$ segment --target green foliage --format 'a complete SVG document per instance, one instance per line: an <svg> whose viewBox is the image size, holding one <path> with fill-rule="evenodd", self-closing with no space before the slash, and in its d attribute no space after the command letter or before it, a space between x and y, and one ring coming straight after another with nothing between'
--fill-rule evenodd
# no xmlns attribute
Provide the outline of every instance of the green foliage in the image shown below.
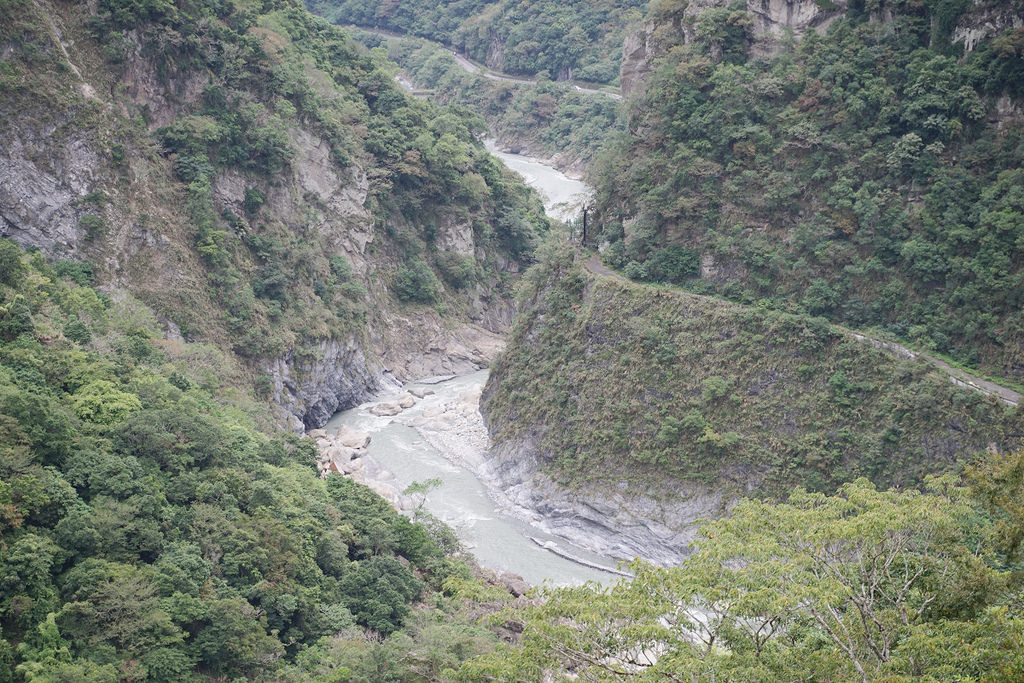
<svg viewBox="0 0 1024 683"><path fill-rule="evenodd" d="M256 215L260 208L266 201L266 196L257 188L251 187L245 189L243 204L243 208L247 216L252 216Z"/></svg>
<svg viewBox="0 0 1024 683"><path fill-rule="evenodd" d="M608 84L617 80L621 46L629 20L637 16L644 3L637 0L626 0L622 2L573 0L566 3L542 2L518 3L507 0L463 0L459 2L432 3L424 0L412 0L393 6L382 7L368 0L316 0L308 3L311 9L336 22L382 28L441 42L456 48L480 62L509 73L533 75L546 72L561 79L574 78ZM501 63L495 63L491 57L495 52L501 56Z"/></svg>
<svg viewBox="0 0 1024 683"><path fill-rule="evenodd" d="M645 265L649 268L652 279L659 281L678 284L687 278L699 274L700 258L695 250L681 247L676 244L656 250L652 253L649 262Z"/></svg>
<svg viewBox="0 0 1024 683"><path fill-rule="evenodd" d="M25 269L21 259L21 250L13 240L5 239L0 239L0 283L10 285L15 285L23 274Z"/></svg>
<svg viewBox="0 0 1024 683"><path fill-rule="evenodd" d="M438 45L416 40L389 41L389 56L396 61L417 85L432 90L432 99L443 102L453 102L484 115L489 133L506 142L527 148L536 156L560 154L585 161L591 160L607 137L623 125L616 113L616 101L604 95L580 93L571 87L548 80L513 84L489 79L480 74L468 74L455 61L450 52ZM493 192L495 175L500 175L500 169L480 168L479 172Z"/></svg>
<svg viewBox="0 0 1024 683"><path fill-rule="evenodd" d="M89 240L95 240L105 234L108 228L106 221L100 216L92 214L86 214L79 220L79 224L86 232L86 238Z"/></svg>
<svg viewBox="0 0 1024 683"><path fill-rule="evenodd" d="M141 409L142 405L136 394L120 391L113 382L102 380L97 380L82 387L75 392L72 404L73 411L77 417L84 421L102 425L109 425L121 422L133 413Z"/></svg>
<svg viewBox="0 0 1024 683"><path fill-rule="evenodd" d="M414 259L410 264L399 269L392 283L392 288L399 300L407 302L422 303L433 303L439 300L442 290L441 284L425 261L421 259Z"/></svg>
<svg viewBox="0 0 1024 683"><path fill-rule="evenodd" d="M592 585L548 591L541 600L497 617L515 622L523 637L518 644L462 666L460 680L538 680L545 671L569 671L586 680L693 679L782 681L808 677L817 680L1012 680L1024 672L1019 646L1021 615L1003 605L1008 575L985 565L985 549L974 542L984 524L958 490L943 482L925 496L916 491L878 491L862 479L844 486L832 497L797 490L782 504L742 501L728 518L703 527L694 552L680 567L661 568L634 561L635 578L606 589Z"/></svg>
<svg viewBox="0 0 1024 683"><path fill-rule="evenodd" d="M95 274L92 265L86 262L67 259L60 259L54 262L53 266L55 274L69 279L83 287L94 285L95 280Z"/></svg>
<svg viewBox="0 0 1024 683"><path fill-rule="evenodd" d="M353 613L360 624L386 635L398 629L409 610L409 602L418 596L423 586L405 567L394 558L374 556L366 560L358 562L347 571L341 582L341 587L346 596L346 605Z"/></svg>
<svg viewBox="0 0 1024 683"><path fill-rule="evenodd" d="M408 521L366 487L334 475L325 483L316 476L316 444L294 434L258 429L271 418L222 379L197 370L195 363L217 357L212 348L151 339L154 313L128 298L103 306L96 292L70 278L51 278L42 258L27 259L17 250L23 276L1 287L4 298L34 302L26 335L0 342L0 647L1 680L49 681L188 680L204 677L280 680L294 671L300 653L319 647L322 639L359 624L373 630L347 636L361 654L344 657L354 667L372 667L384 634L410 644L405 653L429 644L449 669L481 649L470 647L457 633L464 627L489 648L494 641L473 630L459 605L428 598L452 630L450 643L431 643L431 630L412 634L403 630L415 600L453 574L468 575L469 569L444 554L445 535ZM39 344L46 331L68 330L88 317L93 340L87 349L58 334ZM394 660L396 676L411 676L417 665Z"/></svg>
<svg viewBox="0 0 1024 683"><path fill-rule="evenodd" d="M614 243L609 258L635 279L680 282L699 274L697 253L710 260L706 278L687 285L749 304L759 301L777 309L819 315L854 326L873 326L998 376L1020 376L1019 292L1022 285L1021 145L1019 129L995 123L994 95L1020 95L1013 77L1022 65L1017 29L985 41L961 59L947 54L949 32L969 2L937 1L892 6L894 31L878 31L876 22L860 21L857 14L877 7L851 4L850 16L836 18L825 37L809 34L769 58L749 59L744 47L749 24L744 7L713 7L698 14L684 42L681 9L651 7L659 25L652 39L658 50L643 96L629 103L628 129L618 134L594 166L599 239Z"/></svg>
<svg viewBox="0 0 1024 683"><path fill-rule="evenodd" d="M569 486L605 485L626 480L633 490L649 493L655 481L663 483L665 496L678 496L678 481L778 494L799 483L812 490L828 491L862 475L881 485L913 486L930 473L948 470L992 442L1004 448L1013 445L1022 417L994 400L957 387L928 363L902 360L816 318L736 305L718 299L592 275L590 281L568 247L549 245L540 262L528 272L521 296L522 308L505 352L494 365L483 407L498 444L531 438L550 473Z"/></svg>
<svg viewBox="0 0 1024 683"><path fill-rule="evenodd" d="M476 260L471 256L465 256L452 252L440 252L436 258L437 267L443 279L455 289L462 289L468 286L475 280L476 272Z"/></svg>

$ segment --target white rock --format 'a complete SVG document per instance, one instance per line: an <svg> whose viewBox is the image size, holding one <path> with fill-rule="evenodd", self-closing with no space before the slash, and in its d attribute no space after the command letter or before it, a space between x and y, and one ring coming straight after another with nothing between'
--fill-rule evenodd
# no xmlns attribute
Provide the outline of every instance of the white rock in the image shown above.
<svg viewBox="0 0 1024 683"><path fill-rule="evenodd" d="M414 397L410 394L406 394L399 399L398 404L403 409L412 407L416 401Z"/></svg>
<svg viewBox="0 0 1024 683"><path fill-rule="evenodd" d="M394 507L398 508L400 505L400 497L396 488L390 484L380 481L369 481L365 484Z"/></svg>
<svg viewBox="0 0 1024 683"><path fill-rule="evenodd" d="M345 463L342 468L342 472L347 475L358 475L361 479L365 472L365 465L363 460L357 458Z"/></svg>
<svg viewBox="0 0 1024 683"><path fill-rule="evenodd" d="M413 387L408 390L410 394L417 398L421 399L429 395L433 395L436 393L431 389L423 387Z"/></svg>
<svg viewBox="0 0 1024 683"><path fill-rule="evenodd" d="M368 446L371 440L371 436L367 433L355 430L347 426L343 425L338 430L336 441L346 447L357 449L362 449Z"/></svg>
<svg viewBox="0 0 1024 683"><path fill-rule="evenodd" d="M392 403L378 403L370 408L369 412L376 416L394 416L401 412L404 409L399 405Z"/></svg>

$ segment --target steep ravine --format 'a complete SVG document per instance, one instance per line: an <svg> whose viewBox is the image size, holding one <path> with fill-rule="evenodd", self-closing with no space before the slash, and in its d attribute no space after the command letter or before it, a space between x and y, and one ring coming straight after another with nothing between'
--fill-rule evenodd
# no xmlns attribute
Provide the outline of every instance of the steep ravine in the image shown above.
<svg viewBox="0 0 1024 683"><path fill-rule="evenodd" d="M261 45L246 62L252 90L236 93L280 148L286 161L271 173L245 164L220 162L216 145L203 149L199 140L224 136L209 99L240 85L198 61L179 64L149 43L173 28L143 21L117 32L118 44L104 47L89 25L102 23L96 6L37 0L21 10L21 33L0 33L0 60L22 78L5 80L0 119L0 234L50 258L87 262L104 292L136 297L154 310L168 340L205 341L224 352L240 387L254 386L278 408L277 422L297 430L321 425L337 410L357 404L381 388L426 375L463 373L488 366L514 316L509 289L502 282L514 280L521 266L482 225L495 223L494 213L511 209L540 222L540 206L517 186L496 206L486 187L471 206L459 199L423 204L407 217L400 208L408 197L394 189L394 207L383 207L379 187L385 162L354 142L341 152L339 136L358 140L359 117L369 117L369 100L353 87L334 86L330 75L307 62L301 84L329 104L343 96L353 100L354 120L332 130L310 115L295 115L296 106L261 80L271 65L285 62L304 46L290 45L277 17L251 29L246 38ZM446 285L436 306L398 302L392 286L396 273L410 260L410 253L434 263L447 259L473 267L469 284ZM317 36L333 44L348 68L373 69L340 34ZM344 259L345 272L324 299L316 288L334 275L327 267L331 256ZM195 183L181 174L182 162L196 159L205 176ZM194 207L197 198L208 203L209 226L199 229ZM211 55L222 47L215 31L200 35ZM21 64L17 45L31 45L37 62ZM166 143L168 136L188 139L188 145L174 151ZM392 107L404 106L399 92L387 92ZM485 156L478 144L465 143L470 156ZM259 291L277 277L277 294ZM202 249L222 249L214 259ZM343 284L354 294L336 294Z"/></svg>

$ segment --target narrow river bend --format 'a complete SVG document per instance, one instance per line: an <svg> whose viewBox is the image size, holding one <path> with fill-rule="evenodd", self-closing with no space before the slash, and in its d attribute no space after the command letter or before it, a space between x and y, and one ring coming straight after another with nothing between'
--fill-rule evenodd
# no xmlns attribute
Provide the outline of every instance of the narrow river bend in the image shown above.
<svg viewBox="0 0 1024 683"><path fill-rule="evenodd" d="M330 433L343 425L372 435L366 454L368 479L389 479L401 491L411 483L438 478L443 483L427 495L424 508L449 525L482 566L498 571L518 574L531 584L571 585L591 580L607 583L616 578L615 574L582 564L614 568L617 561L580 549L533 526L509 512L496 498L500 498L500 491L490 491L474 472L486 453L487 437L478 408L480 393L489 371L483 370L468 375L409 384L404 388L433 391L394 417L381 417L370 413L371 403L336 414L324 427ZM550 550L540 544L553 544Z"/></svg>
<svg viewBox="0 0 1024 683"><path fill-rule="evenodd" d="M479 410L479 397L489 371L484 370L464 376L428 379L405 386L423 395L413 406L387 418L370 413L371 403L336 414L324 427L330 433L343 425L371 435L366 457L368 479L386 480L401 491L411 484L439 478L441 485L428 493L423 507L453 528L459 538L485 568L521 575L530 584L573 585L590 580L609 583L618 577L613 571L618 561L583 550L530 524L523 514L515 515L500 491L490 487L478 477L489 443ZM575 217L590 188L533 158L499 152L489 143L487 148L540 192L548 215L560 221Z"/></svg>

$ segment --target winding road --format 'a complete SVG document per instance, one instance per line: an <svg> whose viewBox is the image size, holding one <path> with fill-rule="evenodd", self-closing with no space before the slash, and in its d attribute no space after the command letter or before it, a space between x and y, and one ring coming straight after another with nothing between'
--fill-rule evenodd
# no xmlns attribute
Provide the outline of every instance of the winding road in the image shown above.
<svg viewBox="0 0 1024 683"><path fill-rule="evenodd" d="M953 384L996 398L1008 406L1018 407L1024 397L1021 393L977 376L928 354L916 351L897 343L876 338L835 324L834 327L855 340L885 351L903 359L919 359L929 363L947 375ZM637 284L605 266L597 254L593 254L585 262L586 268L591 274L628 283Z"/></svg>
<svg viewBox="0 0 1024 683"><path fill-rule="evenodd" d="M471 60L446 46L454 57L457 64L467 73L479 75L490 80L525 85L535 84L538 79L523 78L492 70ZM622 94L609 90L588 88L566 81L575 91L584 94L602 95L615 100L622 100ZM355 29L390 39L399 39L409 37L404 35L379 29L363 27L355 25L348 25L343 28Z"/></svg>

